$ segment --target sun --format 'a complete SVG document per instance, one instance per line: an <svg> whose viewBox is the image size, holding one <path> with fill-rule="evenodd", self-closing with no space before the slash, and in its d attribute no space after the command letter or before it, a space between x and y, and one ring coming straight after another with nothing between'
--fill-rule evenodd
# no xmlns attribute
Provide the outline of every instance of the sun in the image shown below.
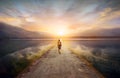
<svg viewBox="0 0 120 78"><path fill-rule="evenodd" d="M60 26L58 28L58 26L53 28L48 32L54 35L55 36L59 37L63 37L67 35L68 33L68 29L64 26Z"/></svg>
<svg viewBox="0 0 120 78"><path fill-rule="evenodd" d="M64 28L59 28L57 29L56 29L55 33L56 31L55 35L56 33L56 36L60 36L61 37L66 35L67 30Z"/></svg>
<svg viewBox="0 0 120 78"><path fill-rule="evenodd" d="M58 36L64 36L65 34L63 31L59 31L58 34Z"/></svg>

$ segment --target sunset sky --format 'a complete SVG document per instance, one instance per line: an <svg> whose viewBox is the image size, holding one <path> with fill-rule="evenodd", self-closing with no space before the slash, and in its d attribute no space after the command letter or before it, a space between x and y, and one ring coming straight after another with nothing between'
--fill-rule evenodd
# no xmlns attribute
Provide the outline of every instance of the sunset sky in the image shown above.
<svg viewBox="0 0 120 78"><path fill-rule="evenodd" d="M120 33L120 0L0 0L0 21L11 25L23 28L27 30L39 32L47 32L53 34L60 34L58 33L65 34L81 34L86 33L92 31L92 33L99 31L104 32L111 30L112 32L112 29L116 31L112 33L119 35ZM112 34L111 31L110 34Z"/></svg>

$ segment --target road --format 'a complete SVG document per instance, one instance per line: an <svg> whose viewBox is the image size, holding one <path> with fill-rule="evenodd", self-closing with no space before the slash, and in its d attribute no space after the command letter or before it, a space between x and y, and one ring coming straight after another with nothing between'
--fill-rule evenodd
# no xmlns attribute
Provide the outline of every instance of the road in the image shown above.
<svg viewBox="0 0 120 78"><path fill-rule="evenodd" d="M17 78L102 78L104 77L93 68L82 59L78 58L76 55L71 53L68 49L69 48L62 48L61 53L60 55L57 51L57 47L55 47L52 49L43 56L38 60L30 66L29 67L29 68L25 70L27 71L23 73L18 76Z"/></svg>

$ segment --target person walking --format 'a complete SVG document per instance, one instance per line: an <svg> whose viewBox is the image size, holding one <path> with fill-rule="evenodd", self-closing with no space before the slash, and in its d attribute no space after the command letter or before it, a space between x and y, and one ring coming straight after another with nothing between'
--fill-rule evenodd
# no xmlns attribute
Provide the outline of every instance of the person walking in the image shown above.
<svg viewBox="0 0 120 78"><path fill-rule="evenodd" d="M57 43L58 49L59 54L61 54L60 49L61 51L62 43L60 39L59 39Z"/></svg>

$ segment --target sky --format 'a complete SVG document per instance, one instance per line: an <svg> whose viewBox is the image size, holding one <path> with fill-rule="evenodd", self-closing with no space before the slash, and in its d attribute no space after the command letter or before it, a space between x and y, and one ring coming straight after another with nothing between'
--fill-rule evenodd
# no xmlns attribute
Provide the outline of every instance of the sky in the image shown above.
<svg viewBox="0 0 120 78"><path fill-rule="evenodd" d="M9 24L13 26L20 27L26 30L37 32L45 32L53 34L65 34L72 35L76 34L79 35L83 35L91 33L92 34L102 32L104 32L100 34L103 34L107 32L108 35L112 35L116 34L119 35L120 33L120 0L0 0L0 22L3 22ZM111 32L108 34L107 30ZM112 31L112 30L114 30L113 34Z"/></svg>

